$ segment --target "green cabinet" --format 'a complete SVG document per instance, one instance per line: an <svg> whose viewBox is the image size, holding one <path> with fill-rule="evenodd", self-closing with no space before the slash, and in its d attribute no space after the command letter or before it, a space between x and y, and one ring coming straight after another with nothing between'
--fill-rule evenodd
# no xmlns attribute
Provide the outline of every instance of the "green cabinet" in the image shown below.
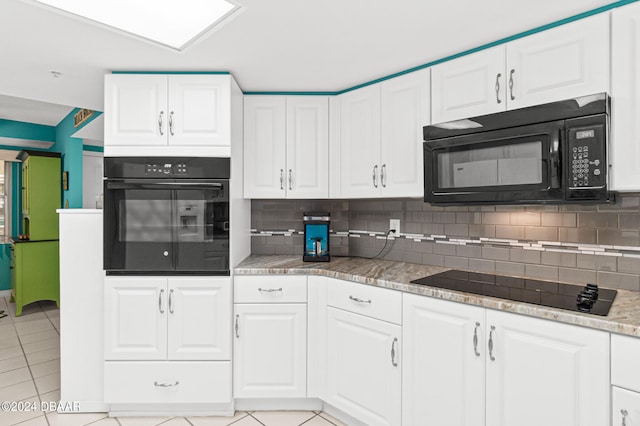
<svg viewBox="0 0 640 426"><path fill-rule="evenodd" d="M33 241L15 242L12 246L11 273L11 301L16 303L16 317L21 315L23 306L41 300L53 300L59 305L59 243L57 239L50 241Z"/></svg>
<svg viewBox="0 0 640 426"><path fill-rule="evenodd" d="M27 240L16 240L12 245L11 274L11 301L16 303L16 316L21 315L23 306L41 300L52 300L59 304L59 226L57 210L61 207L61 157L59 153L28 151L22 151L18 157L22 162L22 212L23 226L22 233L27 236Z"/></svg>
<svg viewBox="0 0 640 426"><path fill-rule="evenodd" d="M58 239L59 228L56 210L61 207L61 161L59 153L24 151L19 156L23 161L22 170L22 199L23 233L29 236L29 240L45 240Z"/></svg>

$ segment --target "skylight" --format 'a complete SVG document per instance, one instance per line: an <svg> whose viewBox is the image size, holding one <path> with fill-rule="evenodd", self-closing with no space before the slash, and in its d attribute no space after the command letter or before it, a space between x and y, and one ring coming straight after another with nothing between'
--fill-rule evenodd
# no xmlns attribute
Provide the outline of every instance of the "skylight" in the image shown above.
<svg viewBox="0 0 640 426"><path fill-rule="evenodd" d="M35 0L35 1L138 36L181 51L198 37L230 15L240 7L226 0L107 0L99 1L77 0Z"/></svg>

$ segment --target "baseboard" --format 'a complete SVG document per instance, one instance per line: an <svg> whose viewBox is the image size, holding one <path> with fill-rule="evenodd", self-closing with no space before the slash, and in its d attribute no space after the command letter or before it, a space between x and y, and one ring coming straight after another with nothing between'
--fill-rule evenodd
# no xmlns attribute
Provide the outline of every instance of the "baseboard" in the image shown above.
<svg viewBox="0 0 640 426"><path fill-rule="evenodd" d="M0 297L10 297L11 294L11 290L0 290Z"/></svg>

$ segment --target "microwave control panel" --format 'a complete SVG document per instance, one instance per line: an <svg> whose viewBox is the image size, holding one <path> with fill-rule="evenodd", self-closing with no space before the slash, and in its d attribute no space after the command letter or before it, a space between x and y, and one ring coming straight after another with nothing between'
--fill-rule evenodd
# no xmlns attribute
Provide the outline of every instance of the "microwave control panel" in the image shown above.
<svg viewBox="0 0 640 426"><path fill-rule="evenodd" d="M187 165L184 163L170 163L167 162L163 163L147 163L145 166L145 175L150 176L183 176L187 174Z"/></svg>
<svg viewBox="0 0 640 426"><path fill-rule="evenodd" d="M568 164L569 168L568 175L568 186L572 189L598 188L606 186L606 147L605 124L596 124L589 126L568 128Z"/></svg>

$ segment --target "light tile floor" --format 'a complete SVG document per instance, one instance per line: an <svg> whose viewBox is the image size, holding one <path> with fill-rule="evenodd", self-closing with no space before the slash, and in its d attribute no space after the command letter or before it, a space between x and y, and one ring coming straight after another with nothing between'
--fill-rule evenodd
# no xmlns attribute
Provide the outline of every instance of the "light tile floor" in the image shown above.
<svg viewBox="0 0 640 426"><path fill-rule="evenodd" d="M8 316L0 319L0 402L7 401L26 404L37 407L34 411L7 411L0 408L0 426L16 425L25 426L140 426L281 426L345 426L343 423L323 412L309 411L268 411L236 412L234 417L129 417L109 418L106 413L93 413L63 414L41 411L41 403L58 401L60 397L60 313L54 302L40 302L31 304L25 307L20 317L15 317L15 305L9 302L9 297L0 297L0 311L4 310Z"/></svg>

